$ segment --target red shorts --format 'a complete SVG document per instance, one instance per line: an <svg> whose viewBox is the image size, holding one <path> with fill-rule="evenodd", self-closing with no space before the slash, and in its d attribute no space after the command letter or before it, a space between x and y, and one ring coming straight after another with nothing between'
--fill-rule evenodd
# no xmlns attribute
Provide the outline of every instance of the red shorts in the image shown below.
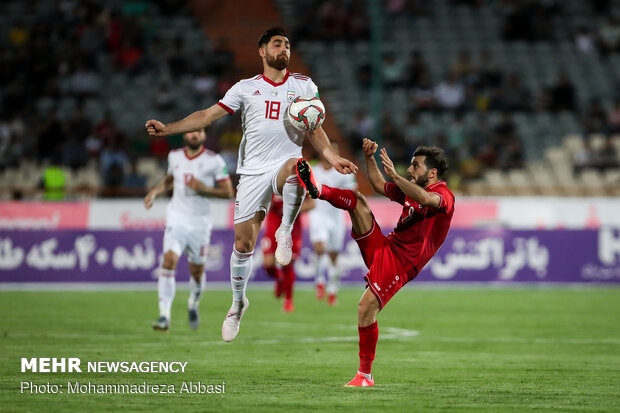
<svg viewBox="0 0 620 413"><path fill-rule="evenodd" d="M270 254L274 254L277 247L277 244L275 238L275 233L279 227L281 222L280 217L275 216L271 217L268 213L264 224L265 232L261 241L261 247L264 255ZM296 220L293 226L292 235L293 245L292 247L293 259L297 259L302 249L302 234L301 227L298 220Z"/></svg>
<svg viewBox="0 0 620 413"><path fill-rule="evenodd" d="M361 235L352 234L353 239L357 242L365 263L369 270L364 278L367 282L368 286L379 302L381 310L393 296L399 290L409 281L415 277L409 278L408 273L407 266L398 259L399 253L387 237L382 234L381 229L373 218L373 225L370 231Z"/></svg>

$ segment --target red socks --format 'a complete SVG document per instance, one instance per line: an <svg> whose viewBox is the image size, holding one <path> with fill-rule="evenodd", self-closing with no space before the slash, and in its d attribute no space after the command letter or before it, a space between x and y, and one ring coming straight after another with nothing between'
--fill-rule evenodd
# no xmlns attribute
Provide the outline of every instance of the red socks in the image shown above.
<svg viewBox="0 0 620 413"><path fill-rule="evenodd" d="M357 195L352 191L347 189L333 188L326 185L322 185L321 189L321 193L318 199L326 200L335 207L341 209L349 211L354 210L356 206L357 202Z"/></svg>
<svg viewBox="0 0 620 413"><path fill-rule="evenodd" d="M360 364L359 371L363 373L370 374L373 361L374 361L379 332L376 320L373 324L365 327L358 327L359 339L359 352Z"/></svg>
<svg viewBox="0 0 620 413"><path fill-rule="evenodd" d="M289 265L282 267L283 279L283 291L286 299L292 299L293 293L293 286L295 281L294 264L293 260Z"/></svg>

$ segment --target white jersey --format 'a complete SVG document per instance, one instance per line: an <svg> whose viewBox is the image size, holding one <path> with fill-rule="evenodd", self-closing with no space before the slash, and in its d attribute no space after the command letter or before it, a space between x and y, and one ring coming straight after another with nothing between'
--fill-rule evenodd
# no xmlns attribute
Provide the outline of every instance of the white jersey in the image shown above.
<svg viewBox="0 0 620 413"><path fill-rule="evenodd" d="M168 167L167 174L173 176L173 196L167 207L167 221L181 222L189 226L208 226L211 222L211 202L209 198L202 196L187 186L188 181L193 177L209 187L215 187L217 181L229 179L229 176L224 159L219 155L204 148L199 154L191 158L187 154L185 149L177 149L168 153Z"/></svg>
<svg viewBox="0 0 620 413"><path fill-rule="evenodd" d="M239 149L237 173L251 175L261 174L279 167L287 159L301 157L301 148L306 132L300 132L291 125L286 114L289 105L296 97L304 95L313 95L318 96L318 88L309 77L287 71L284 80L279 83L275 83L261 74L253 78L241 80L234 85L217 104L232 114L238 110L242 109L242 122L243 136Z"/></svg>

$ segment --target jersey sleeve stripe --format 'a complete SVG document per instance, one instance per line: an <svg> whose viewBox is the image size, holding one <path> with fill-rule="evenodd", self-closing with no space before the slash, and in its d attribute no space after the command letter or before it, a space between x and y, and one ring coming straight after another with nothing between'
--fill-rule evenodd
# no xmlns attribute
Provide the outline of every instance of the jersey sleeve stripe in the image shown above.
<svg viewBox="0 0 620 413"><path fill-rule="evenodd" d="M432 193L437 194L440 198L440 203L437 208L441 208L441 207L443 204L443 197L440 193L436 192L432 192Z"/></svg>
<svg viewBox="0 0 620 413"><path fill-rule="evenodd" d="M231 114L233 114L236 112L230 108L223 103L222 102L218 102L217 104Z"/></svg>

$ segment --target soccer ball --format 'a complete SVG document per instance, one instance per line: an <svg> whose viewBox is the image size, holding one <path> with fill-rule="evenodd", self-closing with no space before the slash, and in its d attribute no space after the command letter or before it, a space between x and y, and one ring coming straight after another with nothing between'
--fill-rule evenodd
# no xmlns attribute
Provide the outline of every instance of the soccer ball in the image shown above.
<svg viewBox="0 0 620 413"><path fill-rule="evenodd" d="M296 97L289 106L287 113L291 124L297 129L301 131L306 131L313 130L322 125L325 119L325 107L319 98L312 95Z"/></svg>

